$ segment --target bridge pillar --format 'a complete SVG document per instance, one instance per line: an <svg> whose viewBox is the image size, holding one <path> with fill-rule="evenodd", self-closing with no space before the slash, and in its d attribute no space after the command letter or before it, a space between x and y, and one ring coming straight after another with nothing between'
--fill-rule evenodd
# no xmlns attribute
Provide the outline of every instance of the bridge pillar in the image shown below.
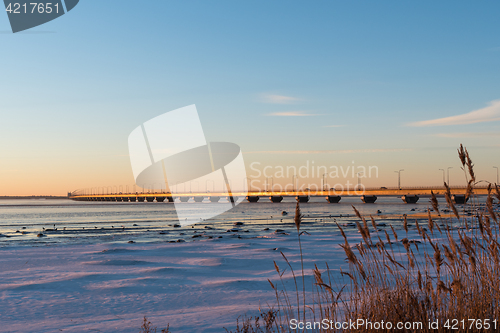
<svg viewBox="0 0 500 333"><path fill-rule="evenodd" d="M220 198L220 196L210 196L209 199L211 202L219 202Z"/></svg>
<svg viewBox="0 0 500 333"><path fill-rule="evenodd" d="M157 202L174 202L174 200L172 196L170 195L166 195L168 196L157 196L156 199Z"/></svg>
<svg viewBox="0 0 500 333"><path fill-rule="evenodd" d="M467 197L464 195L452 195L452 199L455 204L464 204L468 201L469 197Z"/></svg>
<svg viewBox="0 0 500 333"><path fill-rule="evenodd" d="M137 201L140 202L144 202L146 198L144 197L137 197Z"/></svg>
<svg viewBox="0 0 500 333"><path fill-rule="evenodd" d="M414 204L418 202L419 198L419 196L417 195L405 195L401 197L402 201L408 204Z"/></svg>
<svg viewBox="0 0 500 333"><path fill-rule="evenodd" d="M339 203L341 199L341 196L327 196L326 198L327 202L332 203Z"/></svg>
<svg viewBox="0 0 500 333"><path fill-rule="evenodd" d="M258 196L247 196L246 198L248 202L254 203L258 202L258 201L260 197Z"/></svg>
<svg viewBox="0 0 500 333"><path fill-rule="evenodd" d="M172 197L173 196L157 196L156 199L157 202L172 202L174 201Z"/></svg>
<svg viewBox="0 0 500 333"><path fill-rule="evenodd" d="M310 197L308 196L296 196L296 201L300 203L307 203L309 201Z"/></svg>
<svg viewBox="0 0 500 333"><path fill-rule="evenodd" d="M272 201L271 202L275 203L279 203L283 200L283 196L271 196L268 198Z"/></svg>
<svg viewBox="0 0 500 333"><path fill-rule="evenodd" d="M375 203L376 199L377 201L377 196L373 195L363 195L362 197L361 195L361 200L365 203Z"/></svg>

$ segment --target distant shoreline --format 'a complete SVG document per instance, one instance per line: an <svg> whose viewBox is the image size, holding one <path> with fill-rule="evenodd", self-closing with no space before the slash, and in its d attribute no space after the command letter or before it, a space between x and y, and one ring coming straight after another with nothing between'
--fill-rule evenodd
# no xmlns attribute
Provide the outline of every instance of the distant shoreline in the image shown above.
<svg viewBox="0 0 500 333"><path fill-rule="evenodd" d="M68 199L68 197L66 196L0 196L0 200L17 199Z"/></svg>

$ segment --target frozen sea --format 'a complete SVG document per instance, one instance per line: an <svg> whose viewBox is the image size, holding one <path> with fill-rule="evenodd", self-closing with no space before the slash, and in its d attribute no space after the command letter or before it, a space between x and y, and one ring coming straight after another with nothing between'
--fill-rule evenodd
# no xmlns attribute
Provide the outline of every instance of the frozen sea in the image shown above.
<svg viewBox="0 0 500 333"><path fill-rule="evenodd" d="M286 197L282 203L272 203L262 198L259 203L243 203L216 218L185 227L178 226L173 203L78 202L67 200L0 200L0 332L139 332L143 317L147 316L159 328L169 324L172 332L225 332L225 328L235 330L237 316L258 314L258 309L275 304L274 293L267 280L276 281L278 277L272 261L285 265L280 252L284 253L298 271L301 264L294 222L295 199ZM333 271L348 268L343 250L338 245L344 242L335 223L343 226L349 239L355 243L361 239L354 225L356 220L351 205L355 205L363 215L374 215L384 238L391 225L403 235L401 214L424 214L429 206L429 198L423 198L416 204L405 204L398 198L379 198L375 204L363 204L359 198L343 198L339 204L329 204L322 198L312 198L311 202L300 205L304 218L301 229L309 233L302 236L307 285L311 285L314 263L324 270L326 262ZM292 285L292 275L288 272L284 275L285 283Z"/></svg>
<svg viewBox="0 0 500 333"><path fill-rule="evenodd" d="M195 225L179 228L173 203L107 202L85 202L66 200L41 200L37 199L9 200L0 200L0 247L9 246L38 246L54 244L68 244L117 243L133 241L139 243L147 243L183 240L194 241L192 237L196 233L201 234L204 239L211 237L236 237L249 238L266 235L277 229L286 229L292 227L295 204L294 198L286 198L280 203L272 203L266 198L262 198L258 203L243 202L231 210L210 220L203 221ZM422 198L419 203L411 205L405 204L398 198L379 198L375 204L363 204L359 198L343 198L339 204L328 204L324 198L311 198L311 202L300 205L309 229L314 230L325 230L336 227L334 222L344 223L355 219L351 205L355 206L362 214L375 216L380 221L387 218L397 225L401 220L394 221L394 216L403 214L424 213L428 206L428 199ZM228 234L226 230L233 229L235 222L243 222L240 232ZM201 203L184 203L189 207L196 209L211 204ZM283 216L283 211L289 212L288 216ZM38 237L39 233L45 236ZM270 227L269 231L263 230Z"/></svg>

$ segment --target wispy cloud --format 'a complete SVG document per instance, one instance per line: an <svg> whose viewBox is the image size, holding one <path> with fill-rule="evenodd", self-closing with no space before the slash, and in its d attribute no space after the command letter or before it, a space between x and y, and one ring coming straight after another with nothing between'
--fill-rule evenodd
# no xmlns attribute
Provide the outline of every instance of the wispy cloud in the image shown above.
<svg viewBox="0 0 500 333"><path fill-rule="evenodd" d="M446 138L470 138L491 137L500 137L500 133L498 132L464 132L460 133L442 133L434 134L434 136Z"/></svg>
<svg viewBox="0 0 500 333"><path fill-rule="evenodd" d="M261 100L266 103L279 104L291 104L301 100L298 98L289 96L272 94L264 94L261 96Z"/></svg>
<svg viewBox="0 0 500 333"><path fill-rule="evenodd" d="M359 153L373 153L394 152L413 151L413 149L360 149L356 150L321 150L299 151L256 151L244 152L244 154L336 154Z"/></svg>
<svg viewBox="0 0 500 333"><path fill-rule="evenodd" d="M312 116L316 116L320 114L314 114L308 113L304 111L286 111L284 112L276 112L268 114L267 115L267 116L271 116L290 117L295 117Z"/></svg>
<svg viewBox="0 0 500 333"><path fill-rule="evenodd" d="M460 125L471 124L483 122L500 121L500 100L490 102L490 106L464 114L448 117L431 120L421 121L408 124L410 126L422 127L425 126L437 126Z"/></svg>

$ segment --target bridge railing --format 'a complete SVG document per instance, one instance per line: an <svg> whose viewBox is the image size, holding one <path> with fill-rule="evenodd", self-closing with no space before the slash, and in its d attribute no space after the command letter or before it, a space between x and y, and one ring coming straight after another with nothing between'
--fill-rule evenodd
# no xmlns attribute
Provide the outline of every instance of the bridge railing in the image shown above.
<svg viewBox="0 0 500 333"><path fill-rule="evenodd" d="M324 191L320 190L304 190L300 189L295 191L254 191L253 189L249 189L248 193L259 193L273 195L273 194L300 193L301 195L309 193L317 193L328 194L356 192L393 191L426 191L433 190L440 191L444 190L444 186L412 186L410 187L402 187L401 189L397 187L358 187L339 189L330 188ZM171 194L171 192L163 190L145 189L126 186L109 186L107 187L96 187L80 189L68 193L68 197L87 196L120 195L120 194L129 195L138 194L136 195L159 194ZM466 186L460 186L456 185L449 188L452 190L465 190ZM474 188L483 190L487 188L487 186L479 186ZM210 192L199 192L199 194L205 194L210 195ZM187 192L183 194L190 194Z"/></svg>

